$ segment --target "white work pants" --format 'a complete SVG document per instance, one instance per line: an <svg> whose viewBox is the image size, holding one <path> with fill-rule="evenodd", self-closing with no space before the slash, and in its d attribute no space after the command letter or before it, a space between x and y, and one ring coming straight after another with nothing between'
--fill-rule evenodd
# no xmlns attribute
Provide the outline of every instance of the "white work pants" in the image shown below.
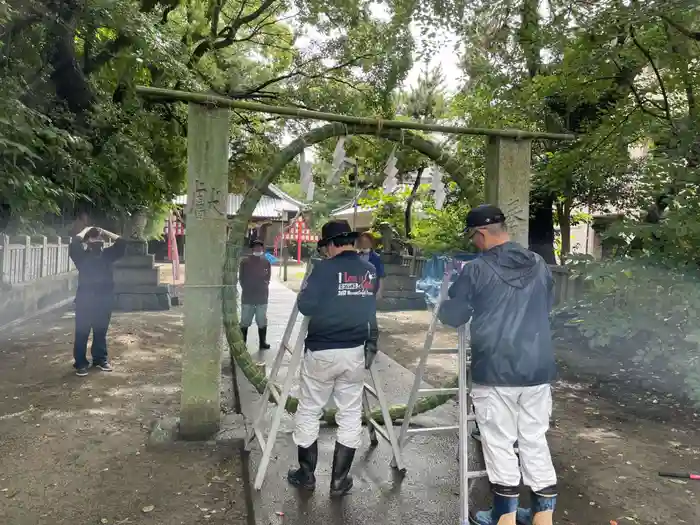
<svg viewBox="0 0 700 525"><path fill-rule="evenodd" d="M547 384L529 387L493 387L473 384L471 393L481 437L482 445L488 478L491 483L507 486L520 486L521 470L523 482L535 492L556 484L556 476L546 438L552 410L552 398L550 385ZM517 439L520 457L520 467L513 446Z"/></svg>
<svg viewBox="0 0 700 525"><path fill-rule="evenodd" d="M361 445L362 423L362 397L365 372L364 363L364 348L360 346L351 348L314 351L306 351L302 362L300 378L300 397L295 419L295 427L293 438L296 445L305 448L313 444L319 435L320 419L323 409L332 395L337 408L336 421L338 426L337 441L344 446L355 449Z"/></svg>

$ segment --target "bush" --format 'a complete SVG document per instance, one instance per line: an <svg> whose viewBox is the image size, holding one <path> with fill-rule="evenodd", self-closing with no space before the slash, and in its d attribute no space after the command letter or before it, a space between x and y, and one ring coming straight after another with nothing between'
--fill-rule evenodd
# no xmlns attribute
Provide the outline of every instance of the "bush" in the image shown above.
<svg viewBox="0 0 700 525"><path fill-rule="evenodd" d="M567 325L576 328L592 348L612 352L631 350L632 360L636 365L657 371L663 369L684 379L686 395L700 403L700 325L697 318L700 313L700 278L695 267L678 267L667 262L649 258L637 259L621 258L616 260L597 262L585 259L573 260L571 265L572 277L584 278L588 285L584 297L562 307L562 311L568 315Z"/></svg>

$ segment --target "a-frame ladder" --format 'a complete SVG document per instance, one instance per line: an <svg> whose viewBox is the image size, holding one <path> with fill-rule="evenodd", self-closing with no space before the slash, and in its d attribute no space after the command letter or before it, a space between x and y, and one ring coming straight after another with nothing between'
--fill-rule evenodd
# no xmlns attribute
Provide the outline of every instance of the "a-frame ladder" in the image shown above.
<svg viewBox="0 0 700 525"><path fill-rule="evenodd" d="M254 486L256 490L261 490L280 426L294 380L298 374L299 367L304 351L304 342L308 327L308 318L303 317L296 339L292 347L289 343L300 313L295 302L267 381L266 387L253 412L253 420L246 441L246 450L250 450L257 439L262 451L262 457L255 476ZM403 463L399 450L398 438L392 425L389 408L377 374L376 361L369 369L370 384L365 382L363 392L363 407L365 419L368 425L372 445L378 444L377 433L389 442L392 452L392 465L398 465L398 468L403 469ZM377 400L384 420L384 426L371 417L371 406L369 395ZM264 431L265 417L271 397L276 404L274 408L269 432L266 437ZM277 382L286 354L290 355L286 375L279 386ZM302 286L303 287L312 270L312 261L307 266Z"/></svg>
<svg viewBox="0 0 700 525"><path fill-rule="evenodd" d="M416 373L399 436L400 453L414 435L459 431L460 501L460 525L469 524L469 482L474 479L486 476L486 470L469 471L469 446L470 438L469 423L476 420L470 398L471 380L468 335L468 324L458 328L458 348L433 348L434 337L439 323L438 316L440 308L447 297L453 271L456 267L454 261L447 265L437 301L435 305ZM459 417L458 425L410 428L410 423L416 403L421 397L454 393L458 405ZM423 379L428 359L431 354L458 354L458 388L422 388Z"/></svg>

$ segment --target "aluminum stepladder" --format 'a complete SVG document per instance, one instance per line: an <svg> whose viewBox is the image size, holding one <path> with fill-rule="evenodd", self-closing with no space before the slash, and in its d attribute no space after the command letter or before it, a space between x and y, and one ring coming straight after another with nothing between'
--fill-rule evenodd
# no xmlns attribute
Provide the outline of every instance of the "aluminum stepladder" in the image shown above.
<svg viewBox="0 0 700 525"><path fill-rule="evenodd" d="M264 391L253 413L253 421L247 436L245 449L250 451L256 439L259 443L263 454L255 477L254 486L256 490L261 490L273 450L287 401L304 352L304 342L308 327L308 317L303 317L294 345L290 347L289 343L293 333L295 325L300 314L295 301L291 314L289 318ZM365 382L363 389L363 410L368 426L372 446L378 443L377 434L389 442L392 452L392 465L398 465L398 468L403 469L403 461L399 451L398 438L392 425L387 401L378 378L376 360L368 371L371 385ZM276 405L274 409L269 433L266 437L263 428L270 397L275 401ZM378 401L385 425L379 423L371 417L370 395ZM286 354L290 355L287 372L280 386L276 383ZM302 284L302 288L312 270L313 263L309 262L306 271Z"/></svg>
<svg viewBox="0 0 700 525"><path fill-rule="evenodd" d="M458 329L458 348L433 348L433 342L439 321L438 316L441 305L446 300L451 282L452 273L457 267L454 261L448 263L426 336L423 349L416 372L413 387L410 394L399 436L400 454L413 435L458 431L459 437L460 497L460 525L469 525L469 500L470 480L487 476L486 470L469 471L469 442L470 438L469 423L476 421L470 398L471 381L468 334L468 323ZM456 394L459 414L459 425L452 425L422 428L410 428L411 419L417 400L422 397L442 394ZM423 379L428 359L432 355L458 354L458 388L422 388Z"/></svg>

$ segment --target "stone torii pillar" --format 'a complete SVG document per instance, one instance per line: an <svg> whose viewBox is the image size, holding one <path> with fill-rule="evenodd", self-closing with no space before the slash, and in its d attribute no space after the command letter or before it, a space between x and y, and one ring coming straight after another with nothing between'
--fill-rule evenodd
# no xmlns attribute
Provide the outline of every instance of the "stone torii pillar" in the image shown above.
<svg viewBox="0 0 700 525"><path fill-rule="evenodd" d="M516 139L491 136L487 138L486 161L485 202L498 206L506 214L507 227L512 239L526 248L528 247L530 179L531 175L531 141L527 139Z"/></svg>
<svg viewBox="0 0 700 525"><path fill-rule="evenodd" d="M222 354L224 349L222 303L223 268L227 230L228 165L229 151L229 110L190 102L188 116L187 218L186 233L186 265L184 303L184 346L182 362L182 385L179 432L181 439L206 440L220 429L220 391Z"/></svg>

